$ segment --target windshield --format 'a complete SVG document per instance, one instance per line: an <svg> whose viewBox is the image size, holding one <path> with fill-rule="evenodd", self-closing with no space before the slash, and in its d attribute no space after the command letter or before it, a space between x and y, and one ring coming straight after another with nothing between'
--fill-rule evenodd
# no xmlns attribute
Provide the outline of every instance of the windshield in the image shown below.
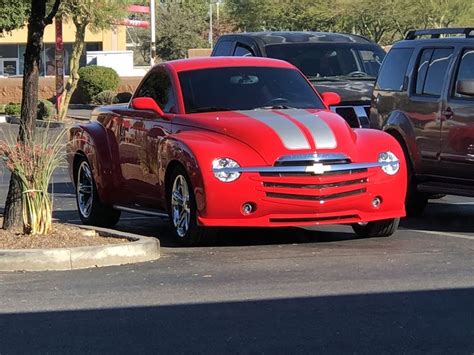
<svg viewBox="0 0 474 355"><path fill-rule="evenodd" d="M178 73L183 95L186 113L236 110L301 108L305 109L310 108L324 109L324 106L312 87L297 70L284 68L260 67L227 67L223 68L213 68L189 71Z"/></svg>
<svg viewBox="0 0 474 355"><path fill-rule="evenodd" d="M385 51L374 45L363 45L351 43L338 44L322 43L287 43L283 44L275 44L266 46L265 49L268 57L280 59L290 62L301 70L309 79L314 80L329 78L341 77L345 79L358 78L375 79L378 73L380 66L385 55Z"/></svg>

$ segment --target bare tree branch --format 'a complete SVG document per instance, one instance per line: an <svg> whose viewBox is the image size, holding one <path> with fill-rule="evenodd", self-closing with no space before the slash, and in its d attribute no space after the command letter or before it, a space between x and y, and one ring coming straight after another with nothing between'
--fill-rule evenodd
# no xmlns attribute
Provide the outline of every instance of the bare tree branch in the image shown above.
<svg viewBox="0 0 474 355"><path fill-rule="evenodd" d="M61 0L55 0L55 1L50 13L48 15L44 20L44 22L43 20L44 26L51 24L52 24L53 18L55 17L60 5Z"/></svg>

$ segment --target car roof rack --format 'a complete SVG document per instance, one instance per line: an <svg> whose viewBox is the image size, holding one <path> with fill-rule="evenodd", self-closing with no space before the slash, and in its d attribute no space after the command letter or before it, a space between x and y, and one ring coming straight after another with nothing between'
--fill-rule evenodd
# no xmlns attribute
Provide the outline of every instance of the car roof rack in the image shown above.
<svg viewBox="0 0 474 355"><path fill-rule="evenodd" d="M421 36L431 36L432 39L440 38L441 35L465 35L466 38L474 38L474 27L470 27L466 28L443 28L435 29L413 30L408 32L404 40L413 40Z"/></svg>

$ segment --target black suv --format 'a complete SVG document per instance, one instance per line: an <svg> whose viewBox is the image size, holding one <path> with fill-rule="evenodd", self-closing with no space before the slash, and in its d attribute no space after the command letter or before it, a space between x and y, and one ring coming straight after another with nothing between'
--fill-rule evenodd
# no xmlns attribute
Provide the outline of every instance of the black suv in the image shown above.
<svg viewBox="0 0 474 355"><path fill-rule="evenodd" d="M382 61L385 55L384 50L373 42L361 36L349 34L317 32L260 32L256 33L244 33L224 35L219 38L210 56L250 56L269 57L288 61L300 69L320 93L331 91L339 94L341 98L341 103L330 108L346 119L351 127L369 127L368 115L370 106L370 96Z"/></svg>
<svg viewBox="0 0 474 355"><path fill-rule="evenodd" d="M452 28L448 29L421 30L409 32L405 39L395 44L385 58L374 89L370 115L371 127L384 130L394 136L404 148L408 164L409 184L406 202L407 214L411 216L421 214L430 196L438 194L450 194L468 196L474 196L474 28Z"/></svg>

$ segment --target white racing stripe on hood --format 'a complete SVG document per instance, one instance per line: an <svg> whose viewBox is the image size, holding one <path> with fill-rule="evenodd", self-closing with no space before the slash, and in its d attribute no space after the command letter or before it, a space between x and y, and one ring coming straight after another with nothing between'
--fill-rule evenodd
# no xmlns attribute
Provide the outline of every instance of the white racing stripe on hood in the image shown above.
<svg viewBox="0 0 474 355"><path fill-rule="evenodd" d="M279 137L286 148L291 150L306 149L310 149L310 145L304 134L298 126L290 120L278 114L264 110L250 110L246 111L237 111L238 113L259 121L272 129Z"/></svg>
<svg viewBox="0 0 474 355"><path fill-rule="evenodd" d="M286 109L277 111L289 116L298 121L306 127L310 132L315 142L316 148L323 149L331 149L337 147L337 142L334 133L325 121L324 121L317 115L301 109Z"/></svg>

